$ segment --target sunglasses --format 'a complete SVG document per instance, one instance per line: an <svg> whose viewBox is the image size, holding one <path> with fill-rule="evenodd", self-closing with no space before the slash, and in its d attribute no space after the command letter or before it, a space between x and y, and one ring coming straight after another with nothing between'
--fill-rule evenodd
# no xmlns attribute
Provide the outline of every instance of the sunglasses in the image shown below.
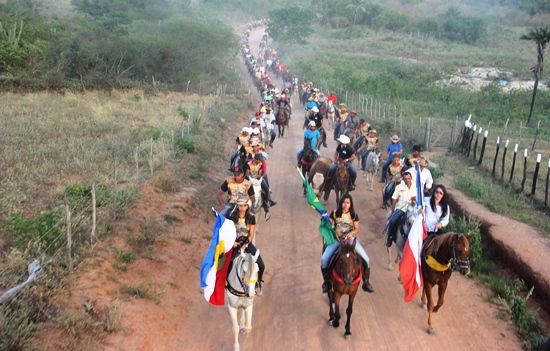
<svg viewBox="0 0 550 351"><path fill-rule="evenodd" d="M436 194L444 195L444 192L437 190L439 191L435 191L435 195Z"/></svg>

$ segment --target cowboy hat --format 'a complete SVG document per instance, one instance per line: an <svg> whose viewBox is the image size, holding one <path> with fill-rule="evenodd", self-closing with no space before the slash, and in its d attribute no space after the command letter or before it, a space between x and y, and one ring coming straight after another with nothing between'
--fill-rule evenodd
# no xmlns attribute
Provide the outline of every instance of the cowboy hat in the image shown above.
<svg viewBox="0 0 550 351"><path fill-rule="evenodd" d="M315 113L318 113L319 111L319 110L315 105L314 108L313 106L311 110Z"/></svg>
<svg viewBox="0 0 550 351"><path fill-rule="evenodd" d="M391 141L394 142L399 142L400 138L399 139L398 135L394 134L391 138Z"/></svg>
<svg viewBox="0 0 550 351"><path fill-rule="evenodd" d="M248 127L243 127L241 131L241 132L245 132L249 133L250 132Z"/></svg>
<svg viewBox="0 0 550 351"><path fill-rule="evenodd" d="M316 125L315 121L310 121L308 125L311 127L316 127Z"/></svg>
<svg viewBox="0 0 550 351"><path fill-rule="evenodd" d="M369 129L369 134L372 133L377 134L377 131L375 129L371 129L370 131Z"/></svg>
<svg viewBox="0 0 550 351"><path fill-rule="evenodd" d="M429 165L429 162L427 161L425 157L420 157L419 162L419 166L426 167L430 166Z"/></svg>
<svg viewBox="0 0 550 351"><path fill-rule="evenodd" d="M343 144L349 144L350 142L349 136L348 138L347 136L342 134L337 140L338 141Z"/></svg>
<svg viewBox="0 0 550 351"><path fill-rule="evenodd" d="M247 196L242 195L238 197L236 203L238 205L249 205L249 197Z"/></svg>
<svg viewBox="0 0 550 351"><path fill-rule="evenodd" d="M352 114L357 114L356 110L352 110L351 113Z"/></svg>

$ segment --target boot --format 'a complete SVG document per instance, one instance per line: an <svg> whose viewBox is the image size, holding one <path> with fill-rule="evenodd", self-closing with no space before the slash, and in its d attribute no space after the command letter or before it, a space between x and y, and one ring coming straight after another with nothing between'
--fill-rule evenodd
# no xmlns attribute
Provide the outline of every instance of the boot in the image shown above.
<svg viewBox="0 0 550 351"><path fill-rule="evenodd" d="M269 206L272 207L276 205L277 203L275 201L271 200L269 200Z"/></svg>
<svg viewBox="0 0 550 351"><path fill-rule="evenodd" d="M355 190L355 185L352 183L350 183L349 188L348 190L351 191Z"/></svg>
<svg viewBox="0 0 550 351"><path fill-rule="evenodd" d="M330 269L328 268L321 268L323 279L324 282L322 286L322 292L324 293L328 293L328 292L331 288L330 278L329 273L330 275Z"/></svg>
<svg viewBox="0 0 550 351"><path fill-rule="evenodd" d="M363 282L362 289L367 292L372 293L374 292L374 288L373 287L370 283L369 281L370 275L370 268L365 261L364 263L363 261L363 269L362 276Z"/></svg>

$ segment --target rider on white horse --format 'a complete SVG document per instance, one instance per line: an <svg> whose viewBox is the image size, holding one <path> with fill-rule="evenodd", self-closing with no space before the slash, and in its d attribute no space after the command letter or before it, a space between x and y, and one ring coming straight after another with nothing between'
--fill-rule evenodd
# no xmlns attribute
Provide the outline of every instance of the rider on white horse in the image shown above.
<svg viewBox="0 0 550 351"><path fill-rule="evenodd" d="M386 246L391 248L392 242L396 242L396 226L402 216L404 216L408 206L412 201L416 201L417 190L416 186L412 181L412 176L409 172L405 172L403 176L403 183L397 185L392 196L392 203L391 208L392 214L388 222L387 229Z"/></svg>

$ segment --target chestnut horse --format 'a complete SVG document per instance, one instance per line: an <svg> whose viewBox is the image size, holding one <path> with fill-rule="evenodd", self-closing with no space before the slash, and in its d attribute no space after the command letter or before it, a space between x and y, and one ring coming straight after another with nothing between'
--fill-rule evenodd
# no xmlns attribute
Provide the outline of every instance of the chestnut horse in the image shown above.
<svg viewBox="0 0 550 351"><path fill-rule="evenodd" d="M316 196L321 199L324 191L325 196L323 201L326 205L328 198L329 193L327 181L329 169L332 164L332 159L325 157L321 157L316 159L308 173L308 180Z"/></svg>
<svg viewBox="0 0 550 351"><path fill-rule="evenodd" d="M335 194L336 196L336 202L338 206L340 200L340 196L349 193L350 175L348 167L346 163L339 159L338 162L338 166L335 172L333 181Z"/></svg>
<svg viewBox="0 0 550 351"><path fill-rule="evenodd" d="M346 310L347 319L345 327L345 332L344 336L346 340L351 339L350 324L351 317L353 310L353 302L362 278L362 258L355 252L355 239L351 244L348 242L342 242L340 248L337 252L335 258L335 262L330 274L331 288L328 293L330 307L328 324L336 328L340 325L339 321L341 316L339 306L342 295L349 295L348 306Z"/></svg>
<svg viewBox="0 0 550 351"><path fill-rule="evenodd" d="M315 161L318 157L317 153L316 153L311 145L311 138L304 138L304 143L303 152L300 160L301 172L304 179L308 179L310 170ZM303 187L303 194L306 195L306 189L307 188Z"/></svg>
<svg viewBox="0 0 550 351"><path fill-rule="evenodd" d="M428 313L428 333L435 336L435 329L432 323L432 313L436 313L444 303L444 297L448 282L453 271L457 270L463 275L469 274L470 270L469 259L470 248L468 240L472 239L473 235L465 236L459 233L449 233L428 237L424 242L422 249L421 263L423 280L424 284L422 296L422 309L427 307ZM432 289L434 285L438 285L438 302L434 308L434 300L432 297Z"/></svg>

